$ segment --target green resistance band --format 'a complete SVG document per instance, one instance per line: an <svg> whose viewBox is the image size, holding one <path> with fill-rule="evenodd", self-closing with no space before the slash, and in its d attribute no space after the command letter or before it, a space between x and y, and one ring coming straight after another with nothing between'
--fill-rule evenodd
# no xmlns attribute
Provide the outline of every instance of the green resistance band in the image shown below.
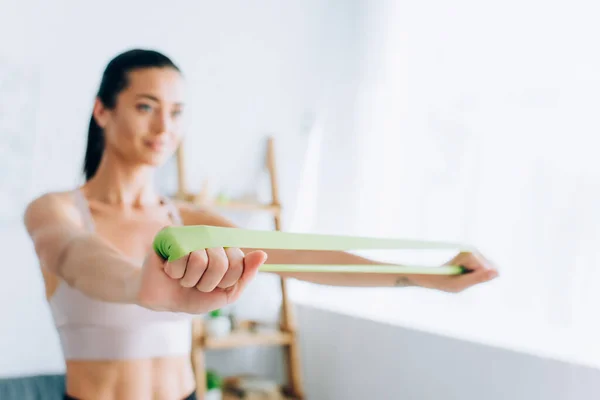
<svg viewBox="0 0 600 400"><path fill-rule="evenodd" d="M377 249L381 250L420 249L424 250L439 249L450 249L469 252L475 251L471 247L456 243L414 240L386 238L365 237L296 233L276 231L268 231L197 225L195 226L172 226L162 229L155 237L153 244L154 250L165 260L174 261L194 251L209 248L228 247L264 249L311 250L324 250L343 251ZM467 272L463 267L450 265L434 267L411 265L336 265L301 264L263 264L259 270L263 272L329 272L362 273L423 274L438 275L455 275Z"/></svg>

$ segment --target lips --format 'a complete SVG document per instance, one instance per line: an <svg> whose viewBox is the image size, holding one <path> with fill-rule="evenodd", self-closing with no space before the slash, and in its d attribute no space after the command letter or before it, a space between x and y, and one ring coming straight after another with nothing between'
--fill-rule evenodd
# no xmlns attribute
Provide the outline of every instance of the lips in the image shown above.
<svg viewBox="0 0 600 400"><path fill-rule="evenodd" d="M145 145L154 151L160 151L166 148L167 144L167 142L166 141L156 140L153 141L149 140L145 140Z"/></svg>

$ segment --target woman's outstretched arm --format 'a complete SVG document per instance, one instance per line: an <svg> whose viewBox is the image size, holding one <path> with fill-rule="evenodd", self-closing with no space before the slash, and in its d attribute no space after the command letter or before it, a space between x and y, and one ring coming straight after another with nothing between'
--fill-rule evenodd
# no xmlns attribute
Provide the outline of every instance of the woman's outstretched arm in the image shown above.
<svg viewBox="0 0 600 400"><path fill-rule="evenodd" d="M193 252L173 262L165 261L151 248L142 266L131 263L120 252L98 235L86 231L75 207L59 195L51 194L35 199L26 209L24 220L42 267L51 272L88 296L102 301L134 304L157 311L167 311L200 314L219 308L236 301L266 259L264 252L256 251L244 255L240 249L205 249Z"/></svg>
<svg viewBox="0 0 600 400"><path fill-rule="evenodd" d="M480 255L471 253L461 253L445 264L454 265L461 265L471 272L458 276L443 276L408 274L357 273L330 272L274 272L280 276L286 278L293 278L318 284L338 286L367 287L399 287L416 286L450 292L459 292L469 287L492 279L497 276L497 272L490 262ZM268 264L321 264L325 265L346 264L374 265L383 263L342 251L319 251L297 250L263 249L268 255ZM186 225L205 225L229 227L237 227L231 221L209 210L204 210L182 203L179 206L183 218ZM255 249L242 249L247 252Z"/></svg>
<svg viewBox="0 0 600 400"><path fill-rule="evenodd" d="M59 193L50 193L42 196L32 201L26 208L24 216L24 223L32 241L42 268L47 270L90 297L100 300L119 303L133 303L135 298L135 286L140 269L127 260L113 247L99 236L84 229L76 207Z"/></svg>

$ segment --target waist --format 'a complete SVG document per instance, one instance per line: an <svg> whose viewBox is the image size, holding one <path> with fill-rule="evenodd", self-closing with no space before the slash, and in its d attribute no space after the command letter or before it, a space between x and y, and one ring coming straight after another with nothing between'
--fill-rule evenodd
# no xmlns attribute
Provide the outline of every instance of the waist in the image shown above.
<svg viewBox="0 0 600 400"><path fill-rule="evenodd" d="M138 325L134 327L122 327L91 325L64 325L57 327L63 353L66 360L130 360L189 355L192 343L192 327L189 320L180 320L178 321L164 321Z"/></svg>
<svg viewBox="0 0 600 400"><path fill-rule="evenodd" d="M77 361L71 360L66 362L66 393L73 398L85 400L106 399L116 400L123 399L183 399L194 392L195 382L190 357L182 356L172 356L153 359L120 361Z"/></svg>
<svg viewBox="0 0 600 400"><path fill-rule="evenodd" d="M196 392L194 391L188 396L187 396L181 400L197 400ZM63 400L82 400L82 399L75 397L68 395L70 394L65 394L63 398Z"/></svg>

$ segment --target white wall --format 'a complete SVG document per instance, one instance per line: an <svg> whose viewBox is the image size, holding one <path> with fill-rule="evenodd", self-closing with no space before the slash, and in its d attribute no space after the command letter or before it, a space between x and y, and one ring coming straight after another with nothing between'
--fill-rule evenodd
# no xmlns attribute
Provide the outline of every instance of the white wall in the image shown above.
<svg viewBox="0 0 600 400"><path fill-rule="evenodd" d="M600 359L596 344L598 335L598 211L600 165L595 158L600 58L596 48L598 5L590 1L548 2L536 0L499 2L382 0L365 4L361 28L359 82L355 116L360 144L356 199L340 213L323 208L315 226L318 231L446 239L473 243L501 267L500 279L458 295L412 290L329 289L299 284L300 320L305 375L310 399L351 398L572 399L597 398ZM406 328L420 328L438 335L412 331ZM327 191L329 182L323 182L322 190Z"/></svg>
<svg viewBox="0 0 600 400"><path fill-rule="evenodd" d="M21 109L18 134L31 139L34 146L11 147L10 169L20 168L19 192L0 185L3 198L13 202L9 217L3 219L0 231L2 240L11 251L0 267L3 278L0 283L0 376L62 371L63 367L58 341L44 300L42 282L31 247L21 224L21 214L26 201L46 191L71 188L80 182L87 127L93 99L104 67L110 58L125 49L137 46L157 48L172 57L184 71L188 83L189 99L186 153L191 187L197 190L204 178L212 178L214 191L226 190L232 196L254 191L265 184L261 171L266 135L273 134L277 140L284 205L288 206L286 218L292 214L300 159L314 120L322 119L321 110L329 110L337 116L351 114L343 108L351 106L352 85L347 80L355 62L351 39L355 32L356 4L344 1L322 2L241 1L224 3L181 1L169 5L156 1L115 1L93 2L32 0L27 2L3 2L0 20L0 75L11 66L40 79L39 94L29 80L21 80L21 88L28 93L31 104ZM243 316L274 320L279 306L277 281L264 275L247 291L237 308ZM259 358L256 350L227 355L210 355L209 364L216 366L232 365L275 374L280 368L276 354ZM245 226L268 226L268 219L229 215ZM171 163L161 174L163 189L174 190L174 171ZM347 122L338 126L334 117L325 122L327 130L343 129L345 135L351 135L352 125ZM333 151L330 156L333 164L341 153ZM17 171L2 170L3 179ZM7 135L2 137L2 147L10 140ZM19 108L12 103L12 112ZM6 112L0 122L6 121Z"/></svg>

